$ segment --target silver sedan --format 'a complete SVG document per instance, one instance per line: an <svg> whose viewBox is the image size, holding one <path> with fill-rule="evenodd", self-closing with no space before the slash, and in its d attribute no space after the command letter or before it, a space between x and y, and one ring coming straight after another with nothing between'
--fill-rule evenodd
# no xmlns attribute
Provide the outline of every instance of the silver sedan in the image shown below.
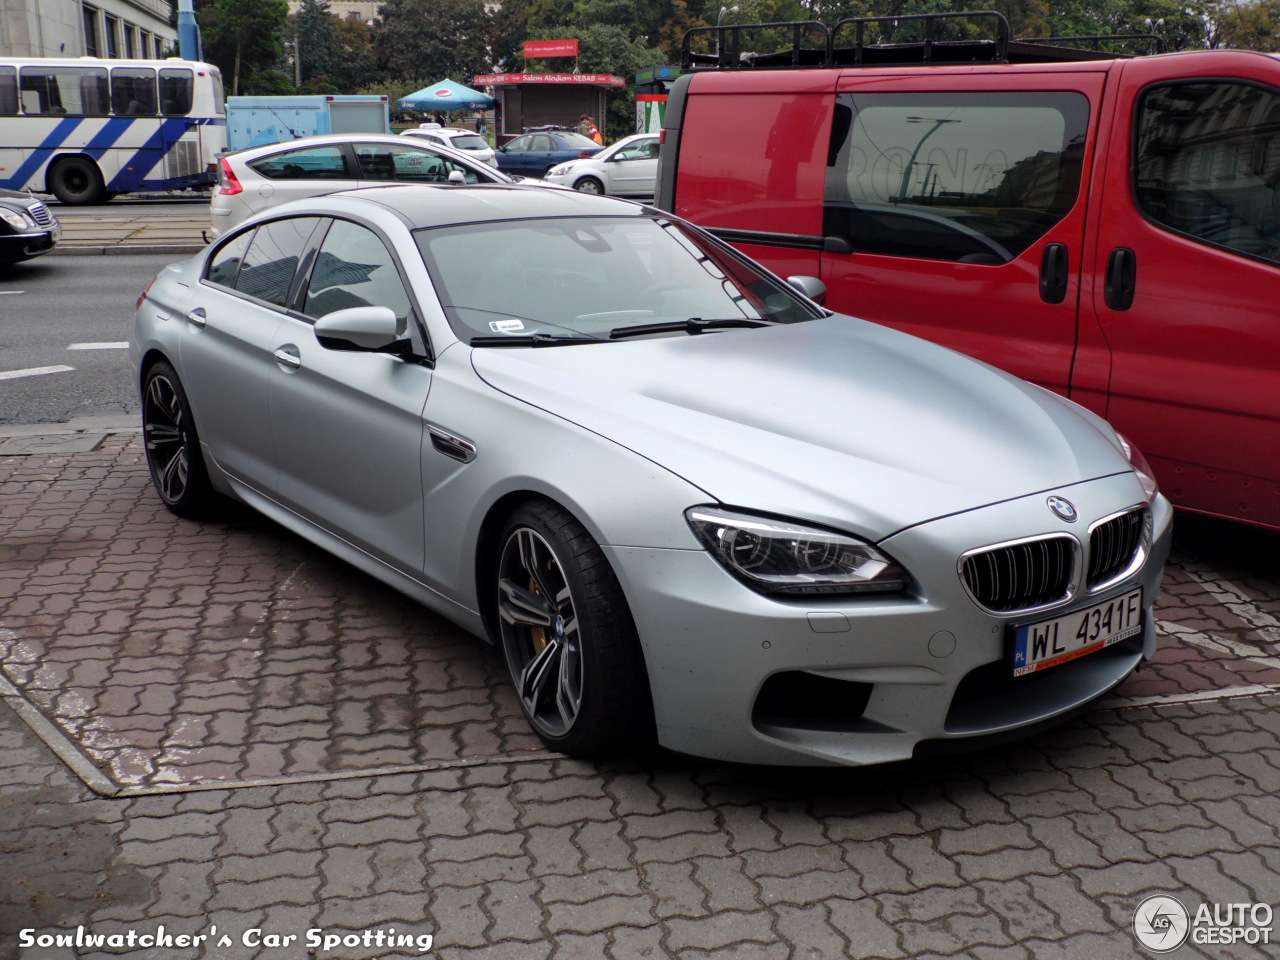
<svg viewBox="0 0 1280 960"><path fill-rule="evenodd" d="M932 344L821 308L821 281L797 276L787 284L695 227L650 208L610 198L516 186L431 188L390 186L296 201L257 216L190 261L166 268L140 300L133 343L151 474L160 499L180 516L205 516L233 496L500 647L528 721L549 747L582 756L629 749L650 741L700 757L776 764L873 763L979 745L1057 720L1107 694L1156 649L1155 602L1172 516L1141 454L1093 414L1048 392Z"/></svg>

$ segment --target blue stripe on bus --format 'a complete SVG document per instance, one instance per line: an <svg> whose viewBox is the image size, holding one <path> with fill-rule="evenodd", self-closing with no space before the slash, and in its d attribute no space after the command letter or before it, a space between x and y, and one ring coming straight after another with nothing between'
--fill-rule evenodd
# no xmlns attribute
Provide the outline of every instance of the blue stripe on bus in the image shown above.
<svg viewBox="0 0 1280 960"><path fill-rule="evenodd" d="M170 147L185 133L189 121L185 118L164 119L146 142L125 161L121 164L118 172L106 189L116 192L127 192L137 188L143 180L144 175L156 166L167 153L166 144ZM159 182L164 183L168 178L161 177ZM143 169L136 168L143 164Z"/></svg>
<svg viewBox="0 0 1280 960"><path fill-rule="evenodd" d="M48 160L51 154L62 145L84 118L78 117L69 117L59 122L41 144L32 151L27 158L18 168L14 175L6 179L0 179L0 187L15 189L24 189L28 181Z"/></svg>

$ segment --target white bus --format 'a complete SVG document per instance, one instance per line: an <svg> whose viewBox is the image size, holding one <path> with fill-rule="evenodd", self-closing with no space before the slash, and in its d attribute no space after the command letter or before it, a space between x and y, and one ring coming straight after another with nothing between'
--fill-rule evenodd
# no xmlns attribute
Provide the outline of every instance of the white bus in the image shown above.
<svg viewBox="0 0 1280 960"><path fill-rule="evenodd" d="M64 204L92 204L107 201L120 192L198 189L216 183L216 155L226 144L225 99L219 70L210 64L183 60L129 60L85 58L0 58L0 187L52 193Z"/></svg>

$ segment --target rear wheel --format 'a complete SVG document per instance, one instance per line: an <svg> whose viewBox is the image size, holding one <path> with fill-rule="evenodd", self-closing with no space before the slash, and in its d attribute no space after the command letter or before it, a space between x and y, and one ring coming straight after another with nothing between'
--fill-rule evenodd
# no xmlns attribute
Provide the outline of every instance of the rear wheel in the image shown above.
<svg viewBox="0 0 1280 960"><path fill-rule="evenodd" d="M593 177L585 177L574 183L574 188L581 192L592 194L603 195L605 191L601 181Z"/></svg>
<svg viewBox="0 0 1280 960"><path fill-rule="evenodd" d="M153 485L168 509L179 516L193 518L209 516L220 499L209 481L188 399L174 369L167 362L159 362L149 369L144 382L142 418L147 460Z"/></svg>
<svg viewBox="0 0 1280 960"><path fill-rule="evenodd" d="M652 737L653 721L648 679L634 624L618 581L597 543L575 518L550 501L534 501L518 509L503 531L496 573L496 587L501 645L524 714L540 738L552 749L579 756L644 747Z"/></svg>
<svg viewBox="0 0 1280 960"><path fill-rule="evenodd" d="M73 156L58 160L48 175L48 185L51 192L63 203L69 205L89 205L101 202L105 194L102 176L96 164L86 157Z"/></svg>

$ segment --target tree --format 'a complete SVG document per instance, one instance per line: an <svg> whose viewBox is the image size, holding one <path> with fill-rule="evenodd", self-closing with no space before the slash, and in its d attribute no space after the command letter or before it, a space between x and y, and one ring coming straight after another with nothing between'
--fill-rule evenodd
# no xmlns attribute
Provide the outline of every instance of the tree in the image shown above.
<svg viewBox="0 0 1280 960"><path fill-rule="evenodd" d="M240 92L241 80L271 69L281 62L283 55L283 37L287 26L288 0L204 0L203 7L197 2L197 12L202 24L203 42L207 59L218 66L224 75L231 78L230 91L233 96Z"/></svg>
<svg viewBox="0 0 1280 960"><path fill-rule="evenodd" d="M334 45L333 82L340 92L351 93L382 79L373 50L372 29L360 18L343 18L333 17Z"/></svg>
<svg viewBox="0 0 1280 960"><path fill-rule="evenodd" d="M1280 2L1276 0L1260 0L1260 2L1234 3L1219 12L1217 38L1220 46L1268 52L1280 51Z"/></svg>
<svg viewBox="0 0 1280 960"><path fill-rule="evenodd" d="M335 17L330 13L329 0L303 0L293 20L294 38L296 46L297 71L302 89L315 93L335 93L339 92L332 79L335 63L336 43L334 27Z"/></svg>
<svg viewBox="0 0 1280 960"><path fill-rule="evenodd" d="M490 66L487 45L489 23L482 0L388 0L379 9L379 17L374 26L373 45L379 67L392 77L401 78L428 76L434 79L453 78L466 85L474 75L486 72Z"/></svg>

